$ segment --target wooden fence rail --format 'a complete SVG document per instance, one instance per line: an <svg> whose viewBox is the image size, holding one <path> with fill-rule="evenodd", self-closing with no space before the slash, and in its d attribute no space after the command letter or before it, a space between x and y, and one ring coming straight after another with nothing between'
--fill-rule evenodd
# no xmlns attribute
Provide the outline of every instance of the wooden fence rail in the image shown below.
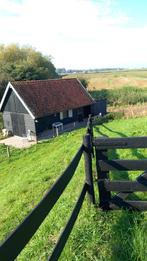
<svg viewBox="0 0 147 261"><path fill-rule="evenodd" d="M143 170L147 169L147 159L143 159L145 160L99 160L99 166L102 171L115 171L117 170L122 171L127 170L125 171L139 170Z"/></svg>
<svg viewBox="0 0 147 261"><path fill-rule="evenodd" d="M147 148L147 137L129 137L125 138L123 137L115 138L101 137L99 138L94 138L93 140L93 144L97 149L98 150L116 149L120 149L139 148Z"/></svg>

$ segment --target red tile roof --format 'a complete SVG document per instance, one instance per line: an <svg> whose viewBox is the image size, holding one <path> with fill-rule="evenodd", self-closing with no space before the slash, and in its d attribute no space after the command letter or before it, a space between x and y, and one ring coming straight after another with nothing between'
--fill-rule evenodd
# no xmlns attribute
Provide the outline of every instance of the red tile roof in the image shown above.
<svg viewBox="0 0 147 261"><path fill-rule="evenodd" d="M20 81L16 81L11 83L15 89L27 106L36 118L43 117L55 113L67 110L81 107L92 104L95 102L85 89L77 79L59 79L55 80L42 80Z"/></svg>

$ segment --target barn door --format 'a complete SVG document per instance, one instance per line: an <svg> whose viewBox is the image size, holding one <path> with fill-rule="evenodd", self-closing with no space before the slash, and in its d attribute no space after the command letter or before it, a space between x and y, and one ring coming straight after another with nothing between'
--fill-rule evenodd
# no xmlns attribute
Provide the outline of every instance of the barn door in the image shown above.
<svg viewBox="0 0 147 261"><path fill-rule="evenodd" d="M84 118L86 118L90 115L88 114L91 114L91 106L89 105L87 106L85 106L84 109Z"/></svg>
<svg viewBox="0 0 147 261"><path fill-rule="evenodd" d="M13 130L13 134L19 136L26 136L25 123L24 119L24 115L23 114L13 113L11 114L12 126Z"/></svg>

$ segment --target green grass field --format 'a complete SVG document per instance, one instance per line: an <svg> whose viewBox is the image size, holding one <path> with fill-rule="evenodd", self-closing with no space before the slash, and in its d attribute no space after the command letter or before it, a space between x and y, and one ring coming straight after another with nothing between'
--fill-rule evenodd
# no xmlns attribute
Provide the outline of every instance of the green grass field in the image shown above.
<svg viewBox="0 0 147 261"><path fill-rule="evenodd" d="M0 146L0 239L3 240L25 217L39 201L59 176L68 164L81 144L85 130L84 128L70 133L66 133L56 138L44 143L35 145L28 149L21 150L15 149L11 149L11 157L8 159L6 155L6 150L4 146ZM92 260L105 261L147 261L147 213L130 213L123 211L119 211L104 213L89 205L88 200L85 200L77 221L63 252L60 258L63 261L67 260L74 261ZM67 221L80 192L84 181L83 160L82 159L74 177L65 191L53 209L51 213L45 220L35 235L19 256L17 260L42 261L46 260L58 238L59 234L62 230ZM106 135L115 137L116 136L126 137L127 136L147 136L147 118L137 118L139 119L117 120L101 125L96 125L94 131L96 136ZM110 153L110 157L135 159L147 157L147 152L144 148L137 150L117 150ZM141 172L123 172L121 177L120 173L111 173L112 178L134 179ZM147 199L146 193L135 193L135 198ZM95 190L97 193L97 187L95 183Z"/></svg>

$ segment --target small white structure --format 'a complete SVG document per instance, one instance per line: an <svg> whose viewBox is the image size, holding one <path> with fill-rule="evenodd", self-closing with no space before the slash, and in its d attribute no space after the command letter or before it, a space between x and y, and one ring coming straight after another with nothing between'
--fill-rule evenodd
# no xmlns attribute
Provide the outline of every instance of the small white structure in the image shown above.
<svg viewBox="0 0 147 261"><path fill-rule="evenodd" d="M27 137L28 141L32 141L31 132L30 128L29 130L28 128Z"/></svg>
<svg viewBox="0 0 147 261"><path fill-rule="evenodd" d="M2 131L3 137L7 137L8 135L8 130L4 128L3 130L2 128Z"/></svg>
<svg viewBox="0 0 147 261"><path fill-rule="evenodd" d="M62 130L63 132L63 123L61 122L56 122L52 124L53 134L54 137L54 133L55 131L57 137L59 134L59 130Z"/></svg>
<svg viewBox="0 0 147 261"><path fill-rule="evenodd" d="M37 143L37 138L34 132L33 132L29 129L28 128L27 136L27 140L31 142L32 141L36 141Z"/></svg>

